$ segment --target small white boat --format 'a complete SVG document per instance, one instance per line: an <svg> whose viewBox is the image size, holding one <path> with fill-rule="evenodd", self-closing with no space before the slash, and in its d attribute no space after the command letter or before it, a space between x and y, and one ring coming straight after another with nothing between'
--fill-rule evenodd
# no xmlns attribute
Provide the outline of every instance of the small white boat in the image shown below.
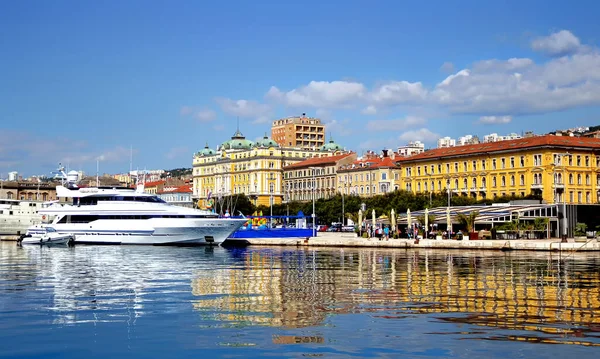
<svg viewBox="0 0 600 359"><path fill-rule="evenodd" d="M44 227L44 233L32 235L27 235L23 237L19 240L20 244L68 244L74 241L74 235L70 234L64 234L56 232L55 228L49 227Z"/></svg>

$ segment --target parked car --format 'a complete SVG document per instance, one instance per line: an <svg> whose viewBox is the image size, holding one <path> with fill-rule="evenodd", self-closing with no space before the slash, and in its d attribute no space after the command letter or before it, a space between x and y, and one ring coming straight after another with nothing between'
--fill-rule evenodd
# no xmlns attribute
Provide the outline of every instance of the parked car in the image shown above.
<svg viewBox="0 0 600 359"><path fill-rule="evenodd" d="M355 229L354 226L343 226L341 229L342 232L354 232Z"/></svg>
<svg viewBox="0 0 600 359"><path fill-rule="evenodd" d="M326 229L330 228L326 225L318 225L317 227L317 231L320 232L324 232L328 230Z"/></svg>

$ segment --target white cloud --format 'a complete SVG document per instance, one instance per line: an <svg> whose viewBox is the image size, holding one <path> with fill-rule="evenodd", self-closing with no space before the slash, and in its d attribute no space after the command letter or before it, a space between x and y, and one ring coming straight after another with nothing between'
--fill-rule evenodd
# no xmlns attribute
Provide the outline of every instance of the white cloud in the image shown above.
<svg viewBox="0 0 600 359"><path fill-rule="evenodd" d="M209 122L214 120L218 117L217 116L216 112L210 109L202 109L200 110L194 114L195 119L199 121L200 122Z"/></svg>
<svg viewBox="0 0 600 359"><path fill-rule="evenodd" d="M370 98L372 103L379 105L393 106L403 104L421 103L426 99L428 92L423 86L421 82L412 83L405 81L393 81L377 86L370 94Z"/></svg>
<svg viewBox="0 0 600 359"><path fill-rule="evenodd" d="M373 115L377 113L377 109L375 106L371 105L370 105L366 107L361 111L362 114L367 115Z"/></svg>
<svg viewBox="0 0 600 359"><path fill-rule="evenodd" d="M455 67L453 63L451 62L445 62L441 65L440 69L442 72L447 73L452 73L455 71Z"/></svg>
<svg viewBox="0 0 600 359"><path fill-rule="evenodd" d="M481 117L480 117L478 122L482 124L507 124L511 122L513 117L509 116L483 116Z"/></svg>
<svg viewBox="0 0 600 359"><path fill-rule="evenodd" d="M206 108L199 108L191 106L182 106L180 110L180 116L188 116L192 115L193 118L200 122L209 122L214 120L218 117L214 110Z"/></svg>
<svg viewBox="0 0 600 359"><path fill-rule="evenodd" d="M380 149L385 148L387 149L392 148L396 148L400 145L397 139L389 138L379 138L375 139L369 139L360 143L358 147L361 149L367 150Z"/></svg>
<svg viewBox="0 0 600 359"><path fill-rule="evenodd" d="M581 46L580 41L574 34L567 30L561 30L548 36L535 38L531 43L531 46L533 50L542 52L552 56L562 56L567 54L571 54L578 50Z"/></svg>
<svg viewBox="0 0 600 359"><path fill-rule="evenodd" d="M420 126L426 123L426 120L423 118L412 116L407 116L406 118L389 120L372 120L367 122L366 127L367 131L395 131L407 129L414 126Z"/></svg>
<svg viewBox="0 0 600 359"><path fill-rule="evenodd" d="M596 47L582 45L577 37L568 31L564 30L546 37L536 39L531 43L534 49L548 53L565 55L550 58L538 63L529 58L490 59L479 61L446 77L433 86L427 86L417 81L390 80L369 88L365 84L351 79L335 81L312 81L305 85L286 91L273 86L266 92L265 99L290 107L310 108L325 111L337 109L359 109L365 115L385 113L398 106L409 107L407 112L414 113L426 111L443 115L470 114L480 116L495 116L501 114L513 117L526 114L540 114L591 105L600 105L600 50ZM221 108L230 115L252 118L255 123L265 123L272 115L272 108L267 104L243 100L217 99ZM454 68L450 62L441 66L447 70ZM376 128L386 123L374 122ZM423 117L432 117L429 113Z"/></svg>
<svg viewBox="0 0 600 359"><path fill-rule="evenodd" d="M255 101L241 99L239 100L234 100L227 98L219 98L214 99L225 113L234 116L238 116L244 118L252 118L256 121L264 121L264 119L271 116L272 110L270 106L266 104L262 104Z"/></svg>
<svg viewBox="0 0 600 359"><path fill-rule="evenodd" d="M0 172L5 172L27 168L48 168L55 169L59 162L72 168L78 168L89 166L95 168L97 159L106 162L116 163L129 161L130 155L130 148L119 146L112 148L106 149L99 154L91 149L87 142L74 140L69 138L51 137L28 132L1 130L0 135Z"/></svg>
<svg viewBox="0 0 600 359"><path fill-rule="evenodd" d="M596 50L553 59L541 64L536 64L530 59L491 60L479 62L471 69L464 69L440 82L431 93L430 102L452 113L467 113L483 115L493 115L497 113L504 113L510 115L541 113L567 109L580 106L600 104L600 53Z"/></svg>
<svg viewBox="0 0 600 359"><path fill-rule="evenodd" d="M182 106L180 110L180 115L183 116L187 116L193 113L194 109L193 107L189 106Z"/></svg>
<svg viewBox="0 0 600 359"><path fill-rule="evenodd" d="M187 147L174 147L165 153L165 158L169 159L170 160L175 160L175 159L184 157L188 155L190 151Z"/></svg>
<svg viewBox="0 0 600 359"><path fill-rule="evenodd" d="M417 140L426 143L432 143L437 141L441 136L438 134L433 132L426 128L422 128L415 130L407 131L399 135L398 139L405 142L415 141Z"/></svg>
<svg viewBox="0 0 600 359"><path fill-rule="evenodd" d="M217 124L219 125L214 125L213 128L215 131L223 131L225 128L226 127L222 124Z"/></svg>
<svg viewBox="0 0 600 359"><path fill-rule="evenodd" d="M353 132L353 127L349 119L345 119L340 121L333 119L329 119L323 122L326 127L328 133L326 135L326 143L329 139L329 136L332 135L334 139L338 136L350 136Z"/></svg>
<svg viewBox="0 0 600 359"><path fill-rule="evenodd" d="M311 81L309 84L287 92L283 92L273 85L266 94L265 98L278 102L290 107L336 108L346 108L353 107L357 101L361 100L365 95L367 91L364 85L358 82L340 81Z"/></svg>

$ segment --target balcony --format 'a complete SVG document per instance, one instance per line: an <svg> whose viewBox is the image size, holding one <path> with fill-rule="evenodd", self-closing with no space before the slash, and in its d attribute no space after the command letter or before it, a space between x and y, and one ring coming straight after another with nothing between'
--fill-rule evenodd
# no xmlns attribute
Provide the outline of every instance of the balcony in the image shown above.
<svg viewBox="0 0 600 359"><path fill-rule="evenodd" d="M555 189L564 189L564 183L554 183L552 187Z"/></svg>
<svg viewBox="0 0 600 359"><path fill-rule="evenodd" d="M531 184L531 189L543 190L543 184L539 183L535 183Z"/></svg>
<svg viewBox="0 0 600 359"><path fill-rule="evenodd" d="M480 188L479 186L479 192L487 192L487 188L485 186L481 186Z"/></svg>

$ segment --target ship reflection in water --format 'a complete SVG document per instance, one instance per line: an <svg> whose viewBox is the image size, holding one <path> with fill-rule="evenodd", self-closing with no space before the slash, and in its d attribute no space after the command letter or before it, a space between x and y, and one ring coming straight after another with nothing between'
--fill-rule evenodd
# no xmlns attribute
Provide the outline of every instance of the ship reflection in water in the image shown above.
<svg viewBox="0 0 600 359"><path fill-rule="evenodd" d="M555 253L477 252L424 250L268 248L264 247L238 249L131 246L77 246L70 248L18 247L13 243L0 242L0 336L3 344L0 357L42 357L59 351L63 359L83 357L114 357L126 351L129 359L152 357L367 357L512 357L517 350L520 356L589 356L600 344L600 256L594 254L559 255Z"/></svg>
<svg viewBox="0 0 600 359"><path fill-rule="evenodd" d="M414 252L380 250L296 251L255 249L240 252L243 263L240 267L200 273L192 280L193 294L202 298L194 302L194 308L215 315L214 319L227 322L295 328L321 325L328 315L350 313L370 313L373 317L391 320L403 320L418 314L432 314L435 321L471 325L471 331L427 332L436 335L451 334L470 339L509 340L539 343L576 344L587 346L600 346L600 262L595 254L559 255L555 253L500 253L424 251ZM301 338L290 338L289 342L302 342Z"/></svg>

